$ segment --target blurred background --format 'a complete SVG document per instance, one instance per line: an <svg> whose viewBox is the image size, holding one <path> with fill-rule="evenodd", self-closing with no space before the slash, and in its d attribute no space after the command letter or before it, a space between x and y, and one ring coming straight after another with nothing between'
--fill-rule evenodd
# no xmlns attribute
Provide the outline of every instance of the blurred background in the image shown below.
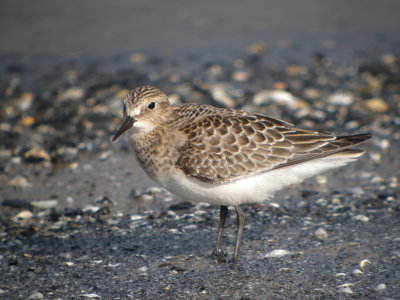
<svg viewBox="0 0 400 300"><path fill-rule="evenodd" d="M1 38L0 55L3 63L7 61L34 62L38 60L45 62L63 61L83 57L109 59L119 55L128 55L132 52L143 52L147 54L169 56L185 56L196 55L207 59L225 58L242 53L251 43L260 42L267 44L271 51L271 57L289 59L293 60L320 51L341 59L348 58L356 51L361 55L390 52L400 47L399 20L400 2L395 0L384 0L324 1L312 0L292 1L288 0L212 1L179 0L171 1L154 0L148 1L126 0L108 1L104 0L70 1L53 1L49 0L35 1L16 0L0 2L0 32ZM288 57L286 49L294 49Z"/></svg>

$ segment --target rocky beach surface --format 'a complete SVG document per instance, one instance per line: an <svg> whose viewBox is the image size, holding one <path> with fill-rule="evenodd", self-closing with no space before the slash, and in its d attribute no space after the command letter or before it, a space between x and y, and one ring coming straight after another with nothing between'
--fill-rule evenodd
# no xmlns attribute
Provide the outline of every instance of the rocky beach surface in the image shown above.
<svg viewBox="0 0 400 300"><path fill-rule="evenodd" d="M90 298L113 299L255 299L346 298L395 299L399 296L400 260L399 139L400 67L398 55L388 54L343 66L323 54L315 54L305 63L276 64L268 60L268 50L263 43L254 43L242 56L226 61L203 62L190 58L171 60L134 53L128 57L124 69L113 72L103 72L101 62L86 65L74 63L60 64L50 72L32 81L23 65L10 65L1 82L1 171L0 299L67 299ZM153 184L135 163L125 140L113 144L110 139L120 123L122 100L130 88L143 84L152 84L165 90L173 103L196 102L260 112L289 121L300 127L347 134L373 132L373 140L362 147L368 151L363 158L348 166L317 177L279 193L271 202L244 206L247 219L241 264L237 267L216 263L211 257L218 220L218 207L183 201ZM228 224L226 243L231 254L235 232L235 220L233 211Z"/></svg>

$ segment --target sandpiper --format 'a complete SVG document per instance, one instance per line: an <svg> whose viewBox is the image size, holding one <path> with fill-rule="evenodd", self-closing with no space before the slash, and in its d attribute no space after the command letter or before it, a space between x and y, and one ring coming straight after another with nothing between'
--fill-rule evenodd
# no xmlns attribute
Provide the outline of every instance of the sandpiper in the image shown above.
<svg viewBox="0 0 400 300"><path fill-rule="evenodd" d="M346 165L363 155L364 151L350 148L365 141L371 137L370 133L344 136L337 136L331 133L313 131L296 128L292 124L260 114L238 110L214 107L209 105L187 104L171 106L165 93L155 87L143 86L130 91L124 100L123 113L125 120L112 139L113 142L123 133L128 132L129 140L138 161L149 176L156 182L171 192L192 201L205 202L220 206L220 219L216 244L213 254L219 262L227 261L221 247L222 236L229 205L235 207L237 213L238 229L233 259L234 264L238 261L245 220L240 204L261 202L268 199L278 190L330 169Z"/></svg>

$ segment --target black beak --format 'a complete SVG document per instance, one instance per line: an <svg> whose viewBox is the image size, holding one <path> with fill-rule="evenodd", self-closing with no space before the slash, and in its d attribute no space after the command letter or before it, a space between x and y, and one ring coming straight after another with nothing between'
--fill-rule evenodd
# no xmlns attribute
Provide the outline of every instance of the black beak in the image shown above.
<svg viewBox="0 0 400 300"><path fill-rule="evenodd" d="M129 116L127 116L118 131L117 131L112 139L113 142L121 135L126 131L132 127L135 121L135 119Z"/></svg>

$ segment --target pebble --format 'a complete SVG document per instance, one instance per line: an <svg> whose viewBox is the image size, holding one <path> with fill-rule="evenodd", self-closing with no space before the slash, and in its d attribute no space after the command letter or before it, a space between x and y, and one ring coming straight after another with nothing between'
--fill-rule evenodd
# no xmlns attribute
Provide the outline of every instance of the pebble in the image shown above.
<svg viewBox="0 0 400 300"><path fill-rule="evenodd" d="M296 97L289 92L287 91L281 90L275 89L277 90L262 90L258 92L254 95L253 102L256 105L263 105L271 103L275 103L284 105L290 108L298 108L307 106L307 104Z"/></svg>
<svg viewBox="0 0 400 300"><path fill-rule="evenodd" d="M257 42L252 44L247 48L247 52L250 54L255 55L259 55L264 54L267 50L267 45L263 42Z"/></svg>
<svg viewBox="0 0 400 300"><path fill-rule="evenodd" d="M386 289L387 288L386 284L382 283L380 284L378 284L375 288L376 291L382 291Z"/></svg>
<svg viewBox="0 0 400 300"><path fill-rule="evenodd" d="M328 177L324 175L318 175L317 177L316 175L316 180L319 185L324 185L328 183Z"/></svg>
<svg viewBox="0 0 400 300"><path fill-rule="evenodd" d="M100 296L94 293L88 293L86 294L82 294L79 296L86 298L101 298Z"/></svg>
<svg viewBox="0 0 400 300"><path fill-rule="evenodd" d="M113 153L113 151L109 150L110 151L106 151L100 154L99 159L99 160L103 161L108 159Z"/></svg>
<svg viewBox="0 0 400 300"><path fill-rule="evenodd" d="M361 271L362 270L357 269L356 268L353 272L354 275L360 275L364 273Z"/></svg>
<svg viewBox="0 0 400 300"><path fill-rule="evenodd" d="M316 230L314 234L317 238L321 240L325 240L328 236L328 234L326 230L322 228L320 228Z"/></svg>
<svg viewBox="0 0 400 300"><path fill-rule="evenodd" d="M83 207L82 210L83 212L88 213L88 212L95 213L99 211L100 209L100 207L91 205L87 205Z"/></svg>
<svg viewBox="0 0 400 300"><path fill-rule="evenodd" d="M56 100L56 101L61 102L72 100L79 100L83 98L84 92L82 88L76 87L72 87L63 91L57 95Z"/></svg>
<svg viewBox="0 0 400 300"><path fill-rule="evenodd" d="M355 215L354 217L353 215L353 220L365 222L365 223L368 222L369 222L369 218L367 216L363 215Z"/></svg>
<svg viewBox="0 0 400 300"><path fill-rule="evenodd" d="M142 276L146 276L150 275L148 273L148 267L146 266L144 266L137 269L137 270Z"/></svg>
<svg viewBox="0 0 400 300"><path fill-rule="evenodd" d="M347 285L342 285L338 287L338 292L341 293L348 294L352 294L354 293L350 287L350 285L352 286L353 284L345 284Z"/></svg>
<svg viewBox="0 0 400 300"><path fill-rule="evenodd" d="M21 119L20 124L26 127L28 127L34 124L36 120L34 117L30 116L26 116Z"/></svg>
<svg viewBox="0 0 400 300"><path fill-rule="evenodd" d="M38 208L47 209L56 207L58 204L58 200L53 199L51 200L45 200L31 201L31 205L34 207Z"/></svg>
<svg viewBox="0 0 400 300"><path fill-rule="evenodd" d="M33 217L33 213L29 211L22 211L20 212L16 215L13 217L13 221L16 222L26 221L27 220Z"/></svg>
<svg viewBox="0 0 400 300"><path fill-rule="evenodd" d="M35 147L24 153L24 159L27 161L33 162L37 162L46 160L48 161L50 160L50 156L44 149L37 147Z"/></svg>
<svg viewBox="0 0 400 300"><path fill-rule="evenodd" d="M40 300L44 299L44 297L42 293L38 292L35 292L33 293L29 296L28 296L27 300Z"/></svg>
<svg viewBox="0 0 400 300"><path fill-rule="evenodd" d="M384 63L390 65L395 64L397 60L395 55L391 54L384 54L383 56L382 54L381 61Z"/></svg>
<svg viewBox="0 0 400 300"><path fill-rule="evenodd" d="M249 79L250 75L248 72L240 70L241 71L235 71L232 75L232 79L235 81L247 81Z"/></svg>
<svg viewBox="0 0 400 300"><path fill-rule="evenodd" d="M365 103L366 107L370 110L374 112L382 113L388 111L389 107L387 103L381 98L371 98L373 99L366 100Z"/></svg>
<svg viewBox="0 0 400 300"><path fill-rule="evenodd" d="M365 260L360 261L359 265L361 269L362 269L366 268L370 263L371 265L371 261L367 259L363 259Z"/></svg>
<svg viewBox="0 0 400 300"><path fill-rule="evenodd" d="M17 175L8 182L9 185L17 189L22 189L30 187L32 187L32 184L28 182L28 180L24 177L20 175Z"/></svg>
<svg viewBox="0 0 400 300"><path fill-rule="evenodd" d="M354 98L353 94L346 92L336 92L328 97L327 99L329 103L336 105L346 106L350 105L354 102Z"/></svg>
<svg viewBox="0 0 400 300"><path fill-rule="evenodd" d="M129 58L129 59L132 63L141 64L145 62L146 60L146 56L144 54L140 53L132 53Z"/></svg>
<svg viewBox="0 0 400 300"><path fill-rule="evenodd" d="M211 87L210 92L213 99L213 100L227 108L231 108L235 107L236 104L232 97L228 94L225 88L221 86L213 86L215 87Z"/></svg>
<svg viewBox="0 0 400 300"><path fill-rule="evenodd" d="M306 88L303 92L304 97L308 98L309 99L316 99L320 97L320 93L319 90L318 90L314 88Z"/></svg>
<svg viewBox="0 0 400 300"><path fill-rule="evenodd" d="M264 257L267 258L277 258L285 256L289 254L291 254L292 253L288 251L283 249L276 249L271 251L267 253L266 253Z"/></svg>

